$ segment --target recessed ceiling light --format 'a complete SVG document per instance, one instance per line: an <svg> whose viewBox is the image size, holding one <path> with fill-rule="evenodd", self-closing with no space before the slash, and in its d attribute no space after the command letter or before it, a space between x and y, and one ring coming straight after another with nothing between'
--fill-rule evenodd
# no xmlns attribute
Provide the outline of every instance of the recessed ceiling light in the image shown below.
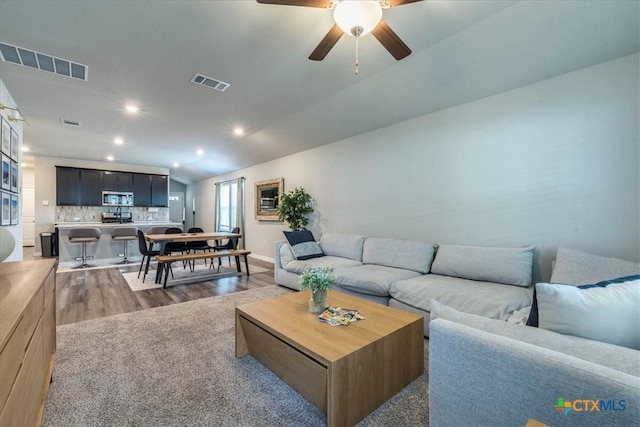
<svg viewBox="0 0 640 427"><path fill-rule="evenodd" d="M113 161L116 159L113 156L109 155L104 158L108 161Z"/></svg>
<svg viewBox="0 0 640 427"><path fill-rule="evenodd" d="M236 136L243 136L245 132L245 130L241 127L235 127L233 130L233 134Z"/></svg>
<svg viewBox="0 0 640 427"><path fill-rule="evenodd" d="M196 152L198 156L200 156L204 155L204 151L202 149L198 149L197 152Z"/></svg>
<svg viewBox="0 0 640 427"><path fill-rule="evenodd" d="M23 152L27 152L29 151L29 147L28 146L24 146L24 144L21 148L22 153Z"/></svg>
<svg viewBox="0 0 640 427"><path fill-rule="evenodd" d="M117 145L121 145L125 142L124 141L122 138L118 137L115 137L117 138L114 138L113 142Z"/></svg>
<svg viewBox="0 0 640 427"><path fill-rule="evenodd" d="M137 106L133 104L128 104L126 105L125 106L125 110L130 113L134 114L138 112L140 108Z"/></svg>
<svg viewBox="0 0 640 427"><path fill-rule="evenodd" d="M176 162L174 162L173 165L174 168L179 168L180 164Z"/></svg>

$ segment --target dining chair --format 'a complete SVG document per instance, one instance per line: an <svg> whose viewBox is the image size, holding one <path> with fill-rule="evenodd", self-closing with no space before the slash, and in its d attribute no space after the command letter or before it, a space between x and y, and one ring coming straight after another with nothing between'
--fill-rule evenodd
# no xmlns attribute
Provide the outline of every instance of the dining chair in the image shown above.
<svg viewBox="0 0 640 427"><path fill-rule="evenodd" d="M239 237L230 237L226 243L219 245L215 245L213 248L214 251L221 251L232 250L237 249ZM236 234L240 233L240 227L234 227L231 231L231 233ZM219 263L218 266L218 271L221 265L221 258L218 258ZM230 267L231 265L230 256L228 260ZM212 268L213 262L211 266Z"/></svg>
<svg viewBox="0 0 640 427"><path fill-rule="evenodd" d="M203 240L204 241L191 241L186 243L189 252L203 251L204 252L213 250L213 247L209 245L207 241ZM187 233L202 233L205 231L199 227L193 227L188 229ZM192 266L192 270L194 269L195 265L195 259ZM205 257L204 261L206 266L207 261Z"/></svg>
<svg viewBox="0 0 640 427"><path fill-rule="evenodd" d="M159 250L150 250L147 246L145 236L143 232L138 229L137 234L139 246L139 251L143 256L138 275L138 279L141 273L143 265L145 265L145 258L146 260L146 264L145 268L142 282L144 283L147 273L148 273L151 257L159 255Z"/></svg>
<svg viewBox="0 0 640 427"><path fill-rule="evenodd" d="M172 253L179 253L183 254L188 251L187 243L183 242L167 242L165 248L165 254L169 255ZM181 228L175 227L170 227L165 230L164 234L182 234L183 232ZM183 261L183 268L186 268L186 261Z"/></svg>

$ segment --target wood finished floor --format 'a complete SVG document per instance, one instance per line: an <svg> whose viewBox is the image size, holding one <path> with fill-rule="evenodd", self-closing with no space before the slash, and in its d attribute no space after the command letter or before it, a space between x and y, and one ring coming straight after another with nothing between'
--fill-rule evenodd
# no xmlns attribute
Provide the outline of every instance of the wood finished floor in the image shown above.
<svg viewBox="0 0 640 427"><path fill-rule="evenodd" d="M120 267L57 273L56 277L57 297L56 301L57 321L59 325L141 310L262 287L275 284L274 279L273 264L255 259L249 258L249 264L266 268L267 272L218 279L205 282L174 286L166 289L155 289L132 292L122 275L123 272L138 271L139 263ZM23 251L23 260L40 259L33 255L33 248L25 247Z"/></svg>

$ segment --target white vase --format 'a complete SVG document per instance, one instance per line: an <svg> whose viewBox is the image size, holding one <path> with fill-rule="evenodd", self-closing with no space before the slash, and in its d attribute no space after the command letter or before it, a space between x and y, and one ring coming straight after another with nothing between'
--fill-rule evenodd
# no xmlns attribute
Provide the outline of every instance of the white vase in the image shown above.
<svg viewBox="0 0 640 427"><path fill-rule="evenodd" d="M308 304L309 304L309 312L316 314L322 313L328 306L327 299L327 290L316 290L311 292Z"/></svg>

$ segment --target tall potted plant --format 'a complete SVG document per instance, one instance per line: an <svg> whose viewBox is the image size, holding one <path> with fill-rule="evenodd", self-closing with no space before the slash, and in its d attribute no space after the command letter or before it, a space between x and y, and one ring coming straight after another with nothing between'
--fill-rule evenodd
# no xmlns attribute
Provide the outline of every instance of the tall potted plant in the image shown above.
<svg viewBox="0 0 640 427"><path fill-rule="evenodd" d="M278 215L281 220L285 220L289 225L291 230L294 231L304 229L308 223L308 215L313 212L312 199L310 195L301 187L296 187L295 189L282 195L277 210Z"/></svg>
<svg viewBox="0 0 640 427"><path fill-rule="evenodd" d="M327 291L333 284L335 280L332 267L326 266L313 266L306 269L300 277L299 282L301 291L311 290L311 294L309 300L309 312L319 314L328 307L327 298Z"/></svg>

